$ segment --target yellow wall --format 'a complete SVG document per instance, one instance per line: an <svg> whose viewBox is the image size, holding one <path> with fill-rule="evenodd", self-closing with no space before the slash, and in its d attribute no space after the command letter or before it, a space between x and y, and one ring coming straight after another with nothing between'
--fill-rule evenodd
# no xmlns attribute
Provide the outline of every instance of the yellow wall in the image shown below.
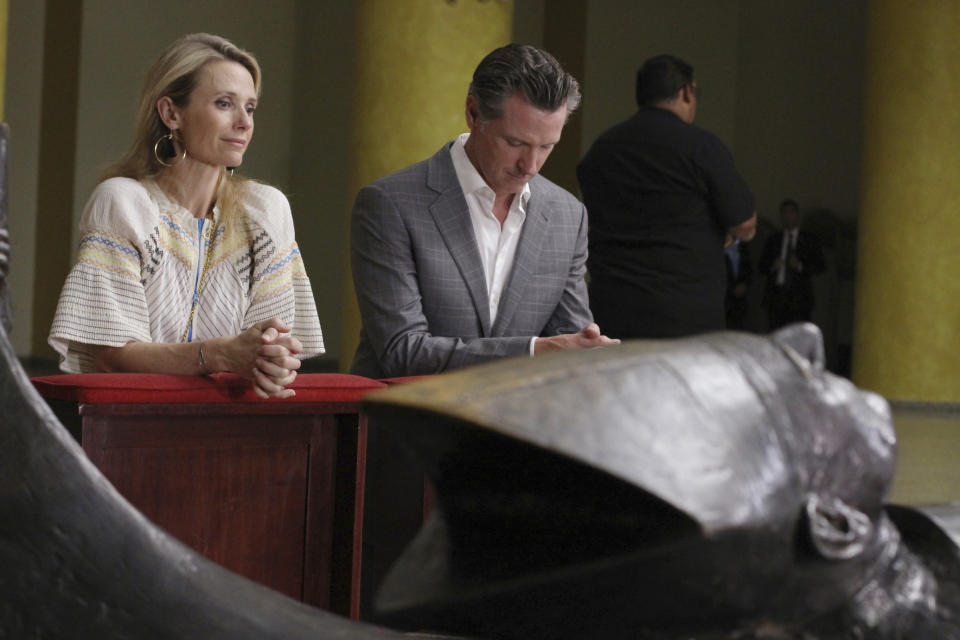
<svg viewBox="0 0 960 640"><path fill-rule="evenodd" d="M960 65L956 51L956 35L960 30L960 5L952 0L932 0L909 4L893 0L879 0L869 4L862 193L854 350L854 381L893 399L938 402L960 402L960 279L960 233L956 230L960 206L960 154L956 153L960 132Z"/></svg>

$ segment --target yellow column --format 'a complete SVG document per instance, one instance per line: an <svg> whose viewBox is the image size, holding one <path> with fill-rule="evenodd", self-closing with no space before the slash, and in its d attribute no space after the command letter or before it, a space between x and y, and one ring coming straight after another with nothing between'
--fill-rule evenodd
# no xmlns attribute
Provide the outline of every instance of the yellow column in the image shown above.
<svg viewBox="0 0 960 640"><path fill-rule="evenodd" d="M351 194L375 179L432 155L447 141L466 130L464 111L466 94L473 71L482 58L493 49L511 41L513 2L468 0L363 0L357 6L356 66L352 131ZM345 371L349 366L359 338L360 321L348 262L345 266L345 276L340 364Z"/></svg>
<svg viewBox="0 0 960 640"><path fill-rule="evenodd" d="M960 215L960 60L957 50L957 35L960 31L960 4L954 0L924 0L907 3L897 0L873 0L868 3L865 102L865 133L855 325L853 378L857 384L897 400L954 403L960 401Z"/></svg>

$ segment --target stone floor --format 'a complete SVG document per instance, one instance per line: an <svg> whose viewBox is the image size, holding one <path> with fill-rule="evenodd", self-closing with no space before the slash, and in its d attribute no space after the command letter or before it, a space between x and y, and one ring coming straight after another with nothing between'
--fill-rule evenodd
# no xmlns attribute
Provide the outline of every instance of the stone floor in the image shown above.
<svg viewBox="0 0 960 640"><path fill-rule="evenodd" d="M905 504L922 504L960 501L960 406L926 407L894 405L894 419L899 445L897 468L890 502Z"/></svg>

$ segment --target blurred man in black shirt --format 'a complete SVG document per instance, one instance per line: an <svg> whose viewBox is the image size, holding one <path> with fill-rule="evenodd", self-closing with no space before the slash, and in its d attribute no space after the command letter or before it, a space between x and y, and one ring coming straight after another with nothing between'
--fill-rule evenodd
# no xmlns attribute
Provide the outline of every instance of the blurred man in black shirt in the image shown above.
<svg viewBox="0 0 960 640"><path fill-rule="evenodd" d="M756 221L753 196L735 168L731 154L716 136L692 124L696 113L697 93L692 66L674 56L660 55L645 62L638 72L636 92L639 109L635 115L600 135L578 166L578 176L589 217L589 296L594 317L608 335L623 338L677 337L725 328L726 272L723 252L725 239L749 241L755 235Z"/></svg>

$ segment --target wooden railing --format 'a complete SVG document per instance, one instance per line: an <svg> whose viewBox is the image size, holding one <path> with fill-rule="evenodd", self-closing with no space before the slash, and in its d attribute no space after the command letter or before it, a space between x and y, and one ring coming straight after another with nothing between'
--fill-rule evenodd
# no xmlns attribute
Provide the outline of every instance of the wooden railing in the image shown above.
<svg viewBox="0 0 960 640"><path fill-rule="evenodd" d="M347 374L301 374L291 386L298 395L285 400L260 400L242 379L230 373L202 377L147 374L88 374L33 377L34 386L81 445L90 460L129 502L156 524L201 553L229 569L304 602L356 619L359 615L359 597L366 444L366 423L359 408L365 394L386 386L381 382Z"/></svg>

